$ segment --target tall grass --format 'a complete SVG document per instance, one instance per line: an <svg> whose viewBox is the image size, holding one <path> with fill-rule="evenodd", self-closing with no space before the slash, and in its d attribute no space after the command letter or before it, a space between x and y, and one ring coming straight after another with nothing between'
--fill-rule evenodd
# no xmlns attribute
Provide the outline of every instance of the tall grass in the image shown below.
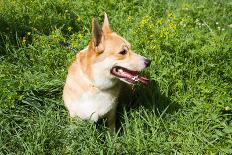
<svg viewBox="0 0 232 155"><path fill-rule="evenodd" d="M60 0L41 1L37 0L32 1L26 0L2 0L0 4L0 105L0 154L7 154L139 154L232 154L232 111L231 97L232 93L232 30L231 26L232 6L231 1L167 1L147 1L127 0L120 1L112 0L108 1ZM119 107L119 132L115 135L110 135L103 121L100 126L86 122L79 122L70 119L63 105L62 96L62 89L67 72L67 67L74 58L73 54L50 40L57 39L69 43L77 49L83 49L91 38L91 19L94 15L102 23L104 12L107 12L113 29L127 39L132 44L135 51L153 60L151 66L144 74L149 75L153 81L148 87L136 86L134 96L130 96L136 100L129 104ZM36 33L38 31L45 35Z"/></svg>

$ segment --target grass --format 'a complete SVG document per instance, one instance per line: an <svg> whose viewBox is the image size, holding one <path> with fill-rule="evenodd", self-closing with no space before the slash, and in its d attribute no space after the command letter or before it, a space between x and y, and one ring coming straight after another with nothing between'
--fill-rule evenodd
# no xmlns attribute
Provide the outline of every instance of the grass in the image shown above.
<svg viewBox="0 0 232 155"><path fill-rule="evenodd" d="M144 0L143 2L135 0L125 1L93 1L36 0L32 1L26 0L2 0L0 4L0 86L0 154L232 154L232 79L232 30L231 26L232 4L229 0L222 1L216 0L192 1L152 1ZM108 132L103 122L100 126L86 122L79 122L70 119L62 101L62 90L68 66L75 56L50 40L53 38L70 43L74 48L83 49L91 38L91 19L93 15L102 23L104 12L107 12L113 29L129 40L137 52L153 60L152 65L145 73L151 77L152 81L148 87L136 86L134 95L136 101L119 109L120 128L118 133L112 136ZM43 35L34 32L32 27L43 33Z"/></svg>

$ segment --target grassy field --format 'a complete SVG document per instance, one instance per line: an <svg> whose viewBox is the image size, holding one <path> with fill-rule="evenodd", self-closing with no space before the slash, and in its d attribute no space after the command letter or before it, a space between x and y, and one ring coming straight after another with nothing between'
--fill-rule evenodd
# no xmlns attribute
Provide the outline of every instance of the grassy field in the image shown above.
<svg viewBox="0 0 232 155"><path fill-rule="evenodd" d="M1 0L0 5L0 116L0 154L123 154L232 154L232 24L232 2L228 0L195 0L177 1L159 0L153 1L125 0L121 1L111 0L96 1L86 0ZM104 12L107 12L112 28L128 40L137 52L153 60L151 67L144 73L151 77L152 81L148 87L137 85L133 97L135 101L124 106L120 106L118 116L119 132L113 136L109 134L103 122L98 125L85 122L79 122L70 119L62 101L62 91L67 71L67 67L74 58L74 54L50 40L57 39L69 43L76 48L81 49L86 46L91 37L91 18L95 16L102 23ZM35 29L44 34L35 33Z"/></svg>

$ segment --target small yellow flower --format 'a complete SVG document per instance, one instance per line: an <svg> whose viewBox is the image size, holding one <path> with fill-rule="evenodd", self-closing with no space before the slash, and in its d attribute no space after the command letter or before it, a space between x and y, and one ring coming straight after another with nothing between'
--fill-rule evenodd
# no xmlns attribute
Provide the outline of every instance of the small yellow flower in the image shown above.
<svg viewBox="0 0 232 155"><path fill-rule="evenodd" d="M176 16L172 13L168 13L167 17L168 16L170 18L176 19Z"/></svg>
<svg viewBox="0 0 232 155"><path fill-rule="evenodd" d="M27 32L27 36L30 36L31 34L31 32Z"/></svg>
<svg viewBox="0 0 232 155"><path fill-rule="evenodd" d="M67 29L68 31L72 31L73 28L72 27L68 27Z"/></svg>
<svg viewBox="0 0 232 155"><path fill-rule="evenodd" d="M83 36L84 37L82 34L78 34L79 39L82 40L83 40Z"/></svg>
<svg viewBox="0 0 232 155"><path fill-rule="evenodd" d="M149 24L149 28L152 29L155 27L153 23L151 24Z"/></svg>
<svg viewBox="0 0 232 155"><path fill-rule="evenodd" d="M73 48L77 48L78 47L78 43L76 42L72 42L71 45Z"/></svg>
<svg viewBox="0 0 232 155"><path fill-rule="evenodd" d="M79 15L76 19L77 22L80 22L81 21L81 17Z"/></svg>
<svg viewBox="0 0 232 155"><path fill-rule="evenodd" d="M26 42L26 37L23 37L22 40L22 44L25 44Z"/></svg>
<svg viewBox="0 0 232 155"><path fill-rule="evenodd" d="M128 16L127 18L127 22L129 22L134 18L132 16Z"/></svg>
<svg viewBox="0 0 232 155"><path fill-rule="evenodd" d="M171 22L169 26L174 30L176 30L176 25L172 23Z"/></svg>

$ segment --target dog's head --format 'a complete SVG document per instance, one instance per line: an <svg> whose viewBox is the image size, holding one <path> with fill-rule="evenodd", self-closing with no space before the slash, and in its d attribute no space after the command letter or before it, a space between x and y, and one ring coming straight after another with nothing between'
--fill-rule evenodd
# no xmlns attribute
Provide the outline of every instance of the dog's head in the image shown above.
<svg viewBox="0 0 232 155"><path fill-rule="evenodd" d="M149 81L148 79L139 75L139 72L144 69L150 65L151 61L142 56L137 54L132 51L130 43L120 36L111 30L108 19L107 15L105 13L104 23L101 29L93 17L92 24L92 40L88 47L89 59L91 59L91 75L95 85L101 88L108 88L114 85L118 81L120 80L130 84L134 84L138 82L145 83Z"/></svg>

